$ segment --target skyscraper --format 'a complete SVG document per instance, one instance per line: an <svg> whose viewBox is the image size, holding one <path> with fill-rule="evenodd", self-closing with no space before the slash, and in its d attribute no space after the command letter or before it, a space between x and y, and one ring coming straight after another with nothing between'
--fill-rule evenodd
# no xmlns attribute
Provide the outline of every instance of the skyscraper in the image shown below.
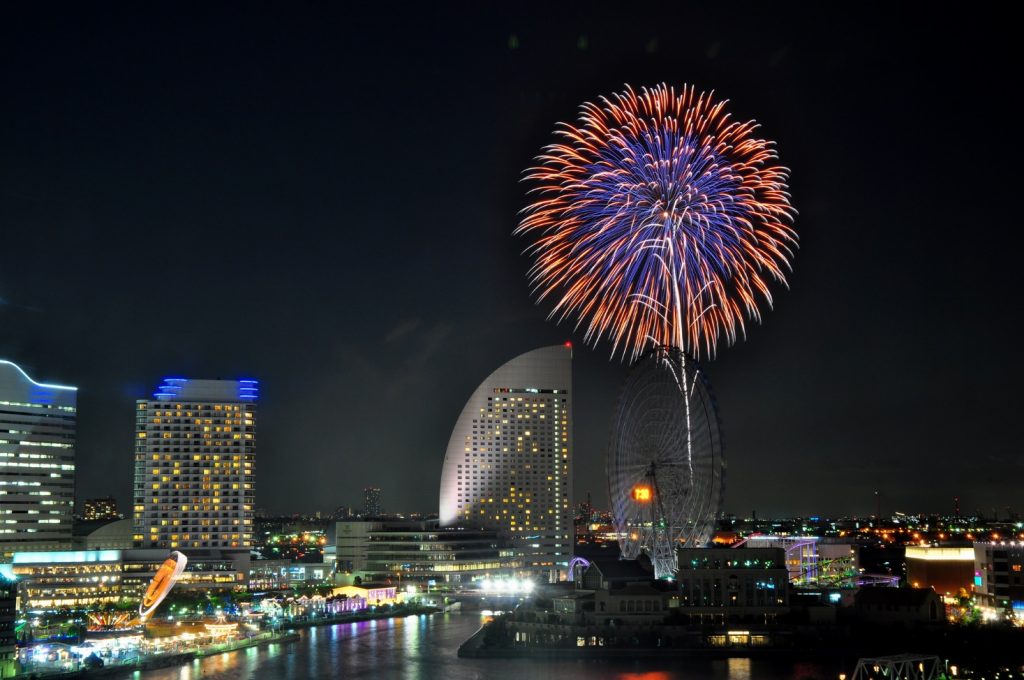
<svg viewBox="0 0 1024 680"><path fill-rule="evenodd" d="M76 405L77 388L36 382L14 363L0 359L0 550L2 561L17 551L68 548L71 542L74 505L75 469Z"/></svg>
<svg viewBox="0 0 1024 680"><path fill-rule="evenodd" d="M363 517L380 517L382 513L381 498L381 489L376 487L366 487L364 490L364 496Z"/></svg>
<svg viewBox="0 0 1024 680"><path fill-rule="evenodd" d="M136 547L177 549L194 548L213 548L247 550L251 547L254 515L257 380L196 380L167 377L150 399L137 401L136 410L135 474L133 518L133 541Z"/></svg>
<svg viewBox="0 0 1024 680"><path fill-rule="evenodd" d="M458 524L495 529L508 537L524 560L524 565L552 580L566 576L573 549L571 344L535 349L508 362L492 373L472 394L461 412L450 439L444 461L440 492L440 521L443 527Z"/></svg>

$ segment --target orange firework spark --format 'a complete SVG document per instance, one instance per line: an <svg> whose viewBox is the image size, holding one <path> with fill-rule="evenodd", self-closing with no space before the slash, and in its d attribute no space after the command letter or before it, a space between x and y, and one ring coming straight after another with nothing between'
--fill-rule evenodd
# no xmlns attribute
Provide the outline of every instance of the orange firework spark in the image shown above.
<svg viewBox="0 0 1024 680"><path fill-rule="evenodd" d="M528 275L537 300L554 299L551 315L560 322L573 317L592 345L606 337L612 344L612 353L635 359L652 346L674 346L694 355L713 355L720 340L730 344L745 333L746 318L760 320L759 302L771 304L770 279L784 284L797 241L787 184L788 170L778 165L773 143L756 137L757 123L731 121L724 102L685 85L680 92L663 84L637 92L627 85L625 91L582 105L577 125L561 124L557 129L558 142L547 147L525 174L533 202L525 208L516 233L533 239L526 252L534 259Z"/></svg>

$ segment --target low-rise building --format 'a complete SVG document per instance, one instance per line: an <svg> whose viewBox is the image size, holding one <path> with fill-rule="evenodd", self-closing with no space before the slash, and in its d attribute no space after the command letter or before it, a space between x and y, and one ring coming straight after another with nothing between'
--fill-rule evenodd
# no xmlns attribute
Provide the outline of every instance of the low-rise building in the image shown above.
<svg viewBox="0 0 1024 680"><path fill-rule="evenodd" d="M768 624L774 622L777 617L788 612L789 572L786 562L786 551L782 548L742 548L680 548L677 553L679 569L677 573L680 594L679 613L687 622L720 625L738 622Z"/></svg>
<svg viewBox="0 0 1024 680"><path fill-rule="evenodd" d="M945 610L939 595L931 588L911 588L866 587L857 592L855 599L855 608L858 619L863 622L874 624L898 624L907 625L942 624L945 620Z"/></svg>
<svg viewBox="0 0 1024 680"><path fill-rule="evenodd" d="M649 580L645 582L632 582L608 589L597 590L594 594L594 606L592 620L598 624L613 621L637 624L659 624L664 621L670 610L679 606L679 594L674 584L663 581Z"/></svg>
<svg viewBox="0 0 1024 680"><path fill-rule="evenodd" d="M1024 542L1012 541L980 542L974 544L974 588L979 604L990 609L1005 612L1014 611L1018 617L1024 618Z"/></svg>
<svg viewBox="0 0 1024 680"><path fill-rule="evenodd" d="M319 584L331 584L334 568L333 563L300 563L289 560L253 560L250 564L248 586L250 591L272 591Z"/></svg>
<svg viewBox="0 0 1024 680"><path fill-rule="evenodd" d="M654 579L654 574L649 562L642 562L638 560L627 560L615 558L603 558L589 561L580 576L579 587L584 590L596 591L601 590L607 590L635 582L641 582L645 583Z"/></svg>
<svg viewBox="0 0 1024 680"><path fill-rule="evenodd" d="M352 599L357 598L362 600L368 606L380 606L398 603L397 588L393 586L374 586L370 587L350 586L341 586L332 590L332 597L339 597L343 596Z"/></svg>
<svg viewBox="0 0 1024 680"><path fill-rule="evenodd" d="M383 521L338 522L335 533L337 572L358 575L363 581L378 581L393 578L414 583L441 583L458 584L493 575L513 575L522 571L523 561L499 536L496 531L458 527L439 527L436 521L421 522Z"/></svg>
<svg viewBox="0 0 1024 680"><path fill-rule="evenodd" d="M16 579L21 608L28 611L61 608L82 608L129 599L139 599L168 555L166 550L156 549L111 550L16 552L10 569ZM222 554L218 549L199 549L188 552L189 563L175 585L176 590L236 590L247 586L248 560L239 563L237 553Z"/></svg>
<svg viewBox="0 0 1024 680"><path fill-rule="evenodd" d="M961 590L970 591L972 585L975 566L975 551L973 547L951 547L907 546L905 553L908 584L915 588L932 588L941 596L954 599Z"/></svg>
<svg viewBox="0 0 1024 680"><path fill-rule="evenodd" d="M118 602L122 597L122 579L123 568L120 551L112 550L86 551L68 551L17 552L13 557L12 572L16 579L21 608L27 611L67 607L73 608Z"/></svg>

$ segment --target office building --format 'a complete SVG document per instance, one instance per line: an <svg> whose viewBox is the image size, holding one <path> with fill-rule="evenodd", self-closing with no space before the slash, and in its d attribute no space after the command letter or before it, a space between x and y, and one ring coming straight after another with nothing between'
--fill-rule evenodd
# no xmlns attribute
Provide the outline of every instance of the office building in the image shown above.
<svg viewBox="0 0 1024 680"><path fill-rule="evenodd" d="M75 481L76 397L78 388L37 382L16 364L0 359L0 562L9 561L15 551L67 548L71 545Z"/></svg>
<svg viewBox="0 0 1024 680"><path fill-rule="evenodd" d="M87 521L106 520L117 520L122 518L118 510L116 498L108 497L105 498L89 499L84 501L83 506L82 519Z"/></svg>
<svg viewBox="0 0 1024 680"><path fill-rule="evenodd" d="M453 430L444 459L440 492L440 525L478 527L497 531L511 541L527 568L542 574L547 581L566 578L573 548L571 349L569 344L536 349L507 362L484 380L468 399Z"/></svg>
<svg viewBox="0 0 1024 680"><path fill-rule="evenodd" d="M195 380L168 377L151 398L137 401L133 522L133 542L136 547L184 550L191 560L192 549L215 548L248 553L252 544L255 484L257 382L253 380Z"/></svg>
<svg viewBox="0 0 1024 680"><path fill-rule="evenodd" d="M419 522L405 521L346 521L337 523L335 532L337 569L339 573L357 575L365 581L380 581L395 578L412 583L433 584L465 584L477 579L494 576L512 576L523 572L523 560L496 531L458 527L439 527L436 521Z"/></svg>
<svg viewBox="0 0 1024 680"><path fill-rule="evenodd" d="M1012 611L1016 617L1024 618L1024 542L1014 541L978 542L974 544L975 561L974 590L980 605L994 613L1008 613Z"/></svg>
<svg viewBox="0 0 1024 680"><path fill-rule="evenodd" d="M382 516L381 495L381 489L376 487L365 487L364 492L363 518L376 518Z"/></svg>

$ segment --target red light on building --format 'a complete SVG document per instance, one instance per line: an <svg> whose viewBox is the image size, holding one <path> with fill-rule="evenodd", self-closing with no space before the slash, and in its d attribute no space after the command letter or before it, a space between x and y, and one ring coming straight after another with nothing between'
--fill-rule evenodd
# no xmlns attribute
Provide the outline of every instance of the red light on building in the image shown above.
<svg viewBox="0 0 1024 680"><path fill-rule="evenodd" d="M564 344L565 347L571 349L572 349L572 345L571 341L566 341Z"/></svg>

